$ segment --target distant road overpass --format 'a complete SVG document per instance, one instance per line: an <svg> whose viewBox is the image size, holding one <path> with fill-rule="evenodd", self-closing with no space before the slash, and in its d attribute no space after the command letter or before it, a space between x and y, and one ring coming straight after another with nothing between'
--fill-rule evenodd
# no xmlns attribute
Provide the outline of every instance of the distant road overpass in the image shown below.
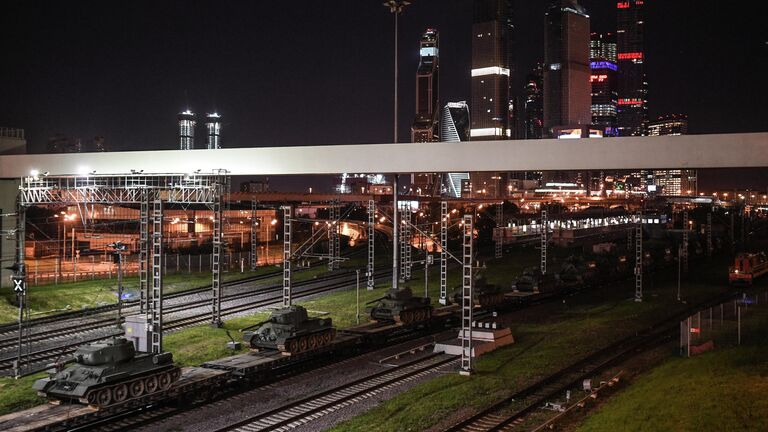
<svg viewBox="0 0 768 432"><path fill-rule="evenodd" d="M208 150L162 150L150 151L0 156L0 178L18 178L29 175L32 170L59 175L84 175L95 171L96 175L127 174L133 171L148 174L210 172L225 170L232 175L278 175L335 174L347 172L394 173L490 171L534 171L615 169L716 168L765 167L768 163L768 133L748 133L744 134L726 134L562 140L555 139L455 142L340 145L243 148Z"/></svg>

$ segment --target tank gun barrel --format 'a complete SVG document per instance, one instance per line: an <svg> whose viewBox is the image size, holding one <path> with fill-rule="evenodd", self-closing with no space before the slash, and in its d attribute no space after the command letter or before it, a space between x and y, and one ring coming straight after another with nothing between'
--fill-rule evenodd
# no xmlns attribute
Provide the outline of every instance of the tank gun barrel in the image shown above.
<svg viewBox="0 0 768 432"><path fill-rule="evenodd" d="M380 301L386 298L386 296L382 297L369 301L365 303L367 305Z"/></svg>
<svg viewBox="0 0 768 432"><path fill-rule="evenodd" d="M242 332L243 332L255 329L271 321L269 320L271 319L266 319L255 324L242 328L237 331Z"/></svg>

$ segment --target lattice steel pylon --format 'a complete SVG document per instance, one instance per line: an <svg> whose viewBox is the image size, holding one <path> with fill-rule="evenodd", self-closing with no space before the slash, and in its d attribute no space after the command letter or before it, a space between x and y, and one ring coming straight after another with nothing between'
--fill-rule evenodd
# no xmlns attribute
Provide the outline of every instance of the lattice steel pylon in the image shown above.
<svg viewBox="0 0 768 432"><path fill-rule="evenodd" d="M373 290L375 286L374 267L375 269L375 231L376 217L375 219L376 210L375 201L371 199L368 203L368 259L366 277L367 275L367 290Z"/></svg>
<svg viewBox="0 0 768 432"><path fill-rule="evenodd" d="M339 222L340 214L338 205L338 201L334 200L329 207L329 223L328 230L329 252L328 270L330 271L339 268L339 249L340 245L339 234Z"/></svg>
<svg viewBox="0 0 768 432"><path fill-rule="evenodd" d="M547 270L547 254L548 232L548 224L547 211L542 209L541 214L541 230L540 237L541 245L540 243L541 255L540 270L542 275L545 275Z"/></svg>
<svg viewBox="0 0 768 432"><path fill-rule="evenodd" d="M251 243L250 247L251 251L250 258L250 267L251 271L256 271L258 264L258 249L257 245L258 241L258 234L259 226L257 214L257 201L252 198L251 205Z"/></svg>
<svg viewBox="0 0 768 432"><path fill-rule="evenodd" d="M462 343L461 366L460 373L464 375L470 375L473 369L472 348L472 339L473 309L474 305L473 296L473 278L472 274L473 250L473 215L464 215L463 220L463 246L462 269L463 280L462 287L462 324L461 337Z"/></svg>
<svg viewBox="0 0 768 432"><path fill-rule="evenodd" d="M503 246L503 202L496 206L496 225L495 229L496 233L495 252L495 258L502 258Z"/></svg>
<svg viewBox="0 0 768 432"><path fill-rule="evenodd" d="M217 189L216 197L213 204L213 240L212 263L212 325L218 327L222 326L221 313L221 288L221 256L223 244L222 239L222 225L223 211L222 207L223 191L224 185L219 183Z"/></svg>
<svg viewBox="0 0 768 432"><path fill-rule="evenodd" d="M446 201L441 201L441 220L440 243L440 292L439 303L443 305L447 305L447 250L448 228L448 205Z"/></svg>
<svg viewBox="0 0 768 432"><path fill-rule="evenodd" d="M706 239L707 249L707 258L711 258L713 253L712 234L712 213L711 211L707 213Z"/></svg>
<svg viewBox="0 0 768 432"><path fill-rule="evenodd" d="M635 228L635 283L635 302L642 302L643 296L643 259L642 222L642 212L638 212L636 215Z"/></svg>
<svg viewBox="0 0 768 432"><path fill-rule="evenodd" d="M407 263L406 256L407 224L405 207L406 203L402 202L398 210L400 214L399 238L400 262L400 280L404 281L408 280L407 277L406 267Z"/></svg>
<svg viewBox="0 0 768 432"><path fill-rule="evenodd" d="M162 234L163 220L163 205L161 199L156 198L153 202L152 223L153 227L152 240L152 294L150 300L150 317L151 349L152 353L159 353L163 352L162 342L163 340L163 272L163 238Z"/></svg>
<svg viewBox="0 0 768 432"><path fill-rule="evenodd" d="M150 288L149 283L149 225L150 213L149 215L150 197L150 190L144 190L140 202L140 223L139 246L139 280L140 302L140 314L148 313L149 309L148 305Z"/></svg>
<svg viewBox="0 0 768 432"><path fill-rule="evenodd" d="M283 224L284 228L283 255L283 288L282 305L286 307L290 306L292 301L291 296L292 292L291 281L291 253L292 231L292 206L283 206Z"/></svg>
<svg viewBox="0 0 768 432"><path fill-rule="evenodd" d="M334 234L334 252L333 269L338 270L340 267L341 260L340 257L340 249L341 209L340 204L338 199L334 201L334 207L336 208L335 215L335 225L333 230Z"/></svg>
<svg viewBox="0 0 768 432"><path fill-rule="evenodd" d="M404 219L405 223L403 227L405 253L404 257L405 267L405 273L404 280L410 280L412 275L412 247L413 239L412 216L410 205L407 206Z"/></svg>
<svg viewBox="0 0 768 432"><path fill-rule="evenodd" d="M682 244L682 257L681 255L682 262L683 272L687 274L688 272L688 260L689 238L689 219L688 212L684 210L683 215L683 221Z"/></svg>

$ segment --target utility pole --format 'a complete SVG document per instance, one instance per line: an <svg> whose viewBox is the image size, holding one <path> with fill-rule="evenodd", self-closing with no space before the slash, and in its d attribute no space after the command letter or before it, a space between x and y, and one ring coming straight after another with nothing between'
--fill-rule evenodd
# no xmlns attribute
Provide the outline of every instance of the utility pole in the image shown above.
<svg viewBox="0 0 768 432"><path fill-rule="evenodd" d="M383 5L389 8L394 17L394 92L393 115L393 142L398 143L398 17L406 6L410 4L410 1L402 0L386 0ZM394 290L398 289L398 215L398 203L397 199L398 189L398 175L394 173L393 184L393 265L392 288Z"/></svg>
<svg viewBox="0 0 768 432"><path fill-rule="evenodd" d="M113 249L114 261L117 265L117 312L116 325L117 329L121 329L122 313L122 308L123 286L122 282L123 272L122 266L123 262L123 252L127 250L127 246L121 242L113 242L107 246Z"/></svg>

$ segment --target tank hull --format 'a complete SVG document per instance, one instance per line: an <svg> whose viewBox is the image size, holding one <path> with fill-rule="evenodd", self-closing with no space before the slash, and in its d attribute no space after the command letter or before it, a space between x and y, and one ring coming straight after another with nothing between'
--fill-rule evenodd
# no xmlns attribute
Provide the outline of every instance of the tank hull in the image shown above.
<svg viewBox="0 0 768 432"><path fill-rule="evenodd" d="M76 365L47 378L36 381L32 387L42 396L62 401L79 402L102 408L166 389L181 376L181 370L171 362L169 355L168 361L158 360L159 356L147 353L137 355L130 360L113 365Z"/></svg>

